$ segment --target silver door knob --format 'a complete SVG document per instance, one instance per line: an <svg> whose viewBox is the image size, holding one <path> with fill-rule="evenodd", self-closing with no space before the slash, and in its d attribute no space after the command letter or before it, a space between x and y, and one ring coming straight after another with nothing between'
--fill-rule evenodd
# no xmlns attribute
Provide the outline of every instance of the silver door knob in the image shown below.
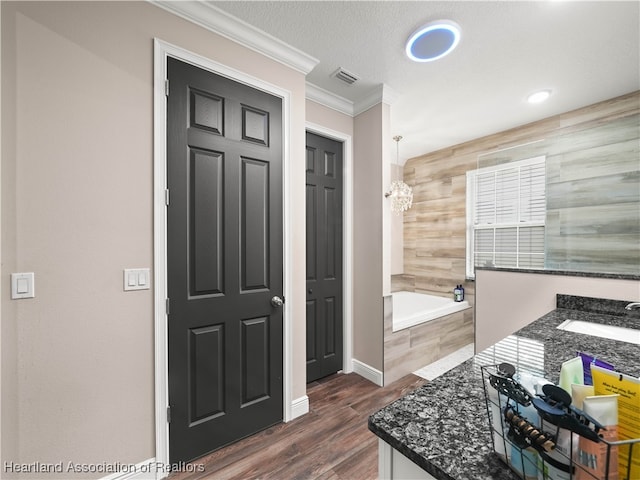
<svg viewBox="0 0 640 480"><path fill-rule="evenodd" d="M273 307L280 307L284 304L284 300L280 297L279 296L275 296L271 299L271 303Z"/></svg>

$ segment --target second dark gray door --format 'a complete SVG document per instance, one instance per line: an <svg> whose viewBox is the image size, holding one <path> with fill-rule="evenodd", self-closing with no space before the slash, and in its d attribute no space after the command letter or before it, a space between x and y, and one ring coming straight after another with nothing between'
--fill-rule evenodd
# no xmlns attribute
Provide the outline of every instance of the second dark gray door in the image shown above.
<svg viewBox="0 0 640 480"><path fill-rule="evenodd" d="M342 143L307 132L306 143L306 241L307 300L306 304L307 336L307 383L342 370L343 360L343 257L342 248L343 228L342 215L343 193L342 176L343 166Z"/></svg>
<svg viewBox="0 0 640 480"><path fill-rule="evenodd" d="M282 102L279 98L177 60L168 59L169 88L167 120L167 176L169 192L167 240L168 289L170 304L168 317L169 449L171 463L190 460L281 421L283 413L283 316L282 306L272 305L272 298L283 294L282 165Z"/></svg>

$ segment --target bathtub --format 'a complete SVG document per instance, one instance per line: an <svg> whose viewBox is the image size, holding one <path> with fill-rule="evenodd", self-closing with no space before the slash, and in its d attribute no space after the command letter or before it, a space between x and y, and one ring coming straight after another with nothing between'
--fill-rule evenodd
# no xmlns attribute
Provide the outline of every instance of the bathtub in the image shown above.
<svg viewBox="0 0 640 480"><path fill-rule="evenodd" d="M460 311L465 310L471 307L467 301L457 302L450 298L404 291L392 293L392 308L393 316L392 331L395 332L404 329Z"/></svg>

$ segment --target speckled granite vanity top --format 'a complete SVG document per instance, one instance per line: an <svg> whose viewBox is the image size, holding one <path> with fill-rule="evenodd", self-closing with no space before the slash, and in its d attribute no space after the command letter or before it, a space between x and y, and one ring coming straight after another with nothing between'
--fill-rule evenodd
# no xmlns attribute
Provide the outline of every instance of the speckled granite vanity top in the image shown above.
<svg viewBox="0 0 640 480"><path fill-rule="evenodd" d="M626 312L623 307L628 302L606 301L559 295L557 302L558 308L455 368L377 412L369 418L369 429L382 439L437 479L446 480L497 480L518 478L492 451L492 447L480 370L481 366L508 361L516 366L526 364L528 368L539 369L540 375L557 384L562 362L575 356L576 351L583 351L602 358L629 375L640 376L640 345L611 340L560 330L555 328L566 319L579 320L640 329L640 311ZM604 312L616 312L612 316Z"/></svg>

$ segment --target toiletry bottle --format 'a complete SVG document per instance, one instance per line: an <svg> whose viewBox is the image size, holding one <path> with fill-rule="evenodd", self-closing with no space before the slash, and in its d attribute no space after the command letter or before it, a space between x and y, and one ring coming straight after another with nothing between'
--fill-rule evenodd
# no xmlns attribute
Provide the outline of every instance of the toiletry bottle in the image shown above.
<svg viewBox="0 0 640 480"><path fill-rule="evenodd" d="M572 383L577 385L584 384L583 362L581 357L577 356L570 359L562 363L560 373L559 382L559 386L570 395L572 390L571 387Z"/></svg>
<svg viewBox="0 0 640 480"><path fill-rule="evenodd" d="M543 461L543 468L538 471L539 480L574 480L575 476L572 473L574 469L571 463L571 452L572 432L566 429L562 429L545 420L542 420L542 428L544 432L552 434L556 436L556 448L547 454L555 464L555 465L548 461Z"/></svg>
<svg viewBox="0 0 640 480"><path fill-rule="evenodd" d="M461 293L460 289L460 285L456 285L456 286L453 291L454 297L454 301L457 302L461 301L460 299Z"/></svg>
<svg viewBox="0 0 640 480"><path fill-rule="evenodd" d="M596 443L580 436L579 443L579 451L577 457L578 470L575 479L580 480L588 480L594 478L606 478L610 480L618 480L619 476L618 453L618 446L609 447L603 442ZM618 402L619 394L588 396L583 399L584 412L605 426L600 435L609 442L614 442L618 440Z"/></svg>
<svg viewBox="0 0 640 480"><path fill-rule="evenodd" d="M533 448L521 449L512 444L511 465L518 473L522 477L526 480L538 480L538 454ZM514 380L522 386L532 397L535 396L535 383L541 379L525 372L518 372L513 376ZM538 427L540 422L539 414L533 405L526 406L516 403L517 412L533 425Z"/></svg>
<svg viewBox="0 0 640 480"><path fill-rule="evenodd" d="M463 285L459 285L460 293L460 300L461 302L464 301L464 297L465 293L464 294L464 289Z"/></svg>
<svg viewBox="0 0 640 480"><path fill-rule="evenodd" d="M489 400L488 404L490 409L491 415L490 415L492 426L494 450L505 462L507 458L506 449L506 426L502 420L502 411L506 401L503 395L498 393L498 392L487 380L486 387L488 394Z"/></svg>
<svg viewBox="0 0 640 480"><path fill-rule="evenodd" d="M574 449L578 446L573 444L573 432L566 428L562 428L560 420L563 415L548 414L544 414L545 408L538 409L542 422L541 426L543 431L555 436L555 448L546 453L547 480L575 480L575 476L573 475L572 456ZM558 403L552 404L554 409L564 410L570 405L572 400L570 394L560 387L553 385L546 385L542 387L546 399L545 402L552 400ZM580 364L580 369L583 367L579 358Z"/></svg>

